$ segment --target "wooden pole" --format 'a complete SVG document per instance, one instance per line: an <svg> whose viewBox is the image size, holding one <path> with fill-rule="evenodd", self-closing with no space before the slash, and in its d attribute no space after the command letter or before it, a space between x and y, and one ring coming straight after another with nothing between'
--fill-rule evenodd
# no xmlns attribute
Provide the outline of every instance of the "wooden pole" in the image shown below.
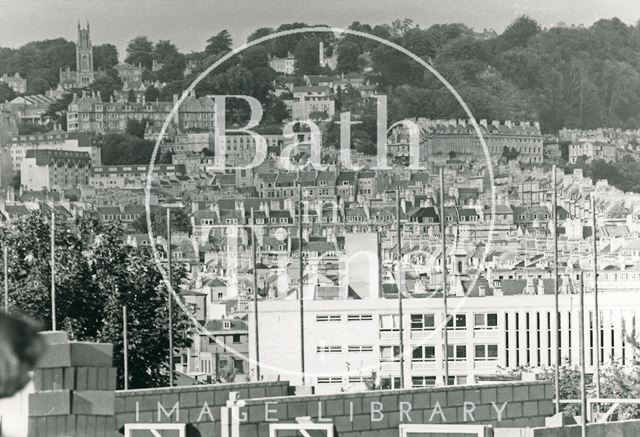
<svg viewBox="0 0 640 437"><path fill-rule="evenodd" d="M9 298L8 275L8 247L6 241L3 249L3 253L4 275L4 309L8 314L9 308Z"/></svg>
<svg viewBox="0 0 640 437"><path fill-rule="evenodd" d="M168 292L168 311L169 327L168 331L169 341L169 365L170 387L174 387L174 362L173 339L173 305L172 301L173 297L171 292L172 284L172 259L171 236L171 209L167 208L166 220L167 222L167 245L168 267L168 279L169 283Z"/></svg>
<svg viewBox="0 0 640 437"><path fill-rule="evenodd" d="M123 352L124 358L123 356L124 364L124 390L128 390L128 379L129 375L128 368L128 337L127 308L126 304L122 306L123 318Z"/></svg>
<svg viewBox="0 0 640 437"><path fill-rule="evenodd" d="M305 385L305 354L304 315L304 304L303 281L303 256L302 252L303 248L303 235L302 212L302 187L299 183L298 188L298 216L299 238L299 302L300 332L301 362L301 377L302 385Z"/></svg>
<svg viewBox="0 0 640 437"><path fill-rule="evenodd" d="M581 433L582 437L587 437L587 429L586 425L587 421L587 412L586 389L585 377L586 369L585 357L584 320L585 311L584 308L584 285L582 271L579 275L580 307L579 333L580 337L579 339L580 355L580 379L581 401L581 413L582 417L581 426Z"/></svg>
<svg viewBox="0 0 640 437"><path fill-rule="evenodd" d="M398 297L399 321L400 358L400 386L405 389L404 356L404 348L403 315L403 298L402 294L404 282L402 276L403 275L402 268L402 252L401 229L401 220L400 216L401 210L401 205L400 192L398 188L396 191L396 205L397 227L397 254L398 260L397 271L398 279L397 277Z"/></svg>
<svg viewBox="0 0 640 437"><path fill-rule="evenodd" d="M592 223L593 249L593 263L594 285L594 320L596 360L595 361L595 381L596 397L600 398L601 393L600 380L600 341L600 321L599 314L598 291L598 278L597 255L597 226L596 221L595 198L593 192L591 195Z"/></svg>
<svg viewBox="0 0 640 437"><path fill-rule="evenodd" d="M444 203L445 199L444 190L444 169L440 167L440 225L442 241L442 278L443 284L442 288L443 298L443 338L444 346L443 350L444 374L444 385L448 385L449 379L448 348L448 328L447 328L449 316L448 317L447 288L447 267L446 244L446 222L444 210Z"/></svg>
<svg viewBox="0 0 640 437"><path fill-rule="evenodd" d="M254 291L253 296L254 318L255 354L256 368L256 380L260 382L260 365L259 342L259 328L258 324L259 320L258 315L258 289L257 266L257 248L256 246L257 242L255 232L255 222L253 209L251 209L251 223L252 245L253 282Z"/></svg>
<svg viewBox="0 0 640 437"><path fill-rule="evenodd" d="M57 330L56 310L56 300L55 277L55 210L53 210L51 214L51 261L50 259L51 266L51 306L52 328L53 332Z"/></svg>
<svg viewBox="0 0 640 437"><path fill-rule="evenodd" d="M559 330L560 318L559 313L558 260L557 217L557 183L556 166L553 164L552 171L553 197L552 205L553 227L553 250L554 272L554 334L552 343L552 347L555 352L554 367L554 388L555 394L554 398L555 411L557 415L560 411L560 394L559 369L561 358L561 353L559 347L559 338L560 334Z"/></svg>

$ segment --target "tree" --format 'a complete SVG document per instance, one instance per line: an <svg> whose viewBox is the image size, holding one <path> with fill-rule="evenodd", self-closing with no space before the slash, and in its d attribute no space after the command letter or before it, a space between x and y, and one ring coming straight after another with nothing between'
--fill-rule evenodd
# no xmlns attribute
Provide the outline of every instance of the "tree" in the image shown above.
<svg viewBox="0 0 640 437"><path fill-rule="evenodd" d="M504 146L501 157L502 156L503 157L508 161L515 160L519 157L519 153L516 149L512 147Z"/></svg>
<svg viewBox="0 0 640 437"><path fill-rule="evenodd" d="M269 35L275 32L273 28L263 27L261 27L256 30L250 34L247 38L247 42L250 42L255 40Z"/></svg>
<svg viewBox="0 0 640 437"><path fill-rule="evenodd" d="M101 146L101 154L103 165L120 165L143 164L149 164L155 145L152 141L142 139L138 137L124 134L114 133L96 137L96 145Z"/></svg>
<svg viewBox="0 0 640 437"><path fill-rule="evenodd" d="M232 43L232 39L231 35L228 30L224 29L217 34L211 37L207 41L207 45L205 49L205 53L207 56L214 55L219 55L222 53L227 52L231 50Z"/></svg>
<svg viewBox="0 0 640 437"><path fill-rule="evenodd" d="M156 72L157 79L164 82L169 82L175 80L183 79L183 73L186 66L186 57L179 53L175 45L171 41L163 40L156 43L154 51L154 58L158 63L162 64L162 68Z"/></svg>
<svg viewBox="0 0 640 437"><path fill-rule="evenodd" d="M136 248L126 245L122 228L117 225L104 225L90 219L80 219L72 229L57 225L55 234L56 308L58 328L66 331L72 340L110 342L114 344L114 363L118 368L119 387L123 385L122 305L126 304L128 309L129 372L129 388L142 388L164 386L168 385L168 339L166 333L168 325L167 302L168 294L162 277L148 248ZM40 320L44 326L50 326L51 316L50 287L50 228L44 214L34 213L16 224L15 229L3 232L2 242L9 250L9 275L10 289L21 292L10 294L10 307ZM178 310L173 315L174 345L178 349L190 347L192 329L185 314ZM174 265L172 286L177 290L187 275L182 265Z"/></svg>
<svg viewBox="0 0 640 437"><path fill-rule="evenodd" d="M113 68L109 70L107 70L107 74L102 75L98 76L90 86L90 90L100 92L101 98L103 102L107 102L113 96L115 91L121 91L123 83Z"/></svg>
<svg viewBox="0 0 640 437"><path fill-rule="evenodd" d="M47 132L50 130L48 126L44 125L27 122L22 122L18 124L18 131L20 135L29 135L35 133L42 133Z"/></svg>
<svg viewBox="0 0 640 437"><path fill-rule="evenodd" d="M172 232L180 232L189 233L191 232L191 228L189 216L181 209L174 208L171 212L171 220ZM152 233L156 236L162 236L166 238L167 232L166 210L162 208L155 208L151 214ZM132 224L133 229L142 233L148 233L147 220L146 214L145 216L140 215Z"/></svg>
<svg viewBox="0 0 640 437"><path fill-rule="evenodd" d="M102 44L93 47L93 52L94 68L102 70L112 69L114 66L118 64L118 55L117 48L112 44Z"/></svg>
<svg viewBox="0 0 640 437"><path fill-rule="evenodd" d="M62 98L58 99L50 104L47 109L43 114L43 118L47 118L51 119L54 123L62 125L62 129L66 130L67 111L70 104L73 98L73 93L66 93Z"/></svg>
<svg viewBox="0 0 640 437"><path fill-rule="evenodd" d="M15 191L16 191L20 190L21 184L21 174L19 170L13 177L10 185L13 187Z"/></svg>
<svg viewBox="0 0 640 437"><path fill-rule="evenodd" d="M337 70L341 72L351 72L359 70L358 63L358 56L360 55L361 51L360 47L356 44L352 42L348 41L343 41L338 45L337 52Z"/></svg>
<svg viewBox="0 0 640 437"><path fill-rule="evenodd" d="M174 154L171 150L169 150L159 156L157 163L160 164L171 164L172 162L172 158Z"/></svg>
<svg viewBox="0 0 640 437"><path fill-rule="evenodd" d="M541 29L537 21L523 14L506 27L506 29L498 39L498 45L502 51L515 47L524 47L530 39L540 32Z"/></svg>
<svg viewBox="0 0 640 437"><path fill-rule="evenodd" d="M0 103L13 100L17 95L8 85L4 83L0 83Z"/></svg>
<svg viewBox="0 0 640 437"><path fill-rule="evenodd" d="M275 100L270 108L269 113L271 119L274 123L281 124L283 121L288 119L289 115L286 105L280 98Z"/></svg>
<svg viewBox="0 0 640 437"><path fill-rule="evenodd" d="M148 120L144 120L128 119L127 122L126 129L125 133L132 136L143 139L147 124L148 124Z"/></svg>
<svg viewBox="0 0 640 437"><path fill-rule="evenodd" d="M154 52L154 48L152 42L145 36L138 36L129 42L126 50L127 56L124 61L135 66L139 64L143 67L150 70L152 67Z"/></svg>
<svg viewBox="0 0 640 437"><path fill-rule="evenodd" d="M320 71L319 58L319 47L320 39L316 37L304 38L296 45L293 53L295 60L295 70L297 75L306 74L316 74Z"/></svg>
<svg viewBox="0 0 640 437"><path fill-rule="evenodd" d="M145 100L148 101L154 101L159 99L160 95L160 91L156 88L153 86L151 86L146 89L144 96L145 94Z"/></svg>
<svg viewBox="0 0 640 437"><path fill-rule="evenodd" d="M127 100L128 102L132 103L136 102L136 96L132 88L128 91Z"/></svg>

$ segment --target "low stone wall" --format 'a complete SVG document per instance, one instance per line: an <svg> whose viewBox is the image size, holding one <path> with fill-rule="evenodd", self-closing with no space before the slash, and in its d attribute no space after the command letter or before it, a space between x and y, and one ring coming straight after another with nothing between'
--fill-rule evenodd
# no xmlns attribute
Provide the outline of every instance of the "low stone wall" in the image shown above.
<svg viewBox="0 0 640 437"><path fill-rule="evenodd" d="M587 425L587 435L590 437L636 437L640 436L640 420L630 420L626 421L603 423L595 423ZM581 425L572 425L561 428L544 428L531 430L531 437L581 437Z"/></svg>
<svg viewBox="0 0 640 437"><path fill-rule="evenodd" d="M490 424L495 427L544 426L545 417L553 415L552 384L548 382L520 382L485 385L440 387L406 390L390 390L321 396L289 397L248 400L244 409L247 414L246 421L239 424L241 437L268 436L268 421L294 421L296 417L309 416L313 419L331 418L340 437L384 437L398 434L399 423L469 423Z"/></svg>
<svg viewBox="0 0 640 437"><path fill-rule="evenodd" d="M404 390L387 390L327 395L289 396L289 387L287 382L228 384L116 392L116 410L118 426L133 422L156 423L174 422L191 424L203 437L220 435L221 407L226 407L230 392L237 392L240 401L234 414L239 417L240 437L267 437L270 422L295 422L296 418L309 417L314 421L332 419L339 437L377 437L397 435L399 423L469 423L490 424L496 427L544 427L545 417L553 415L552 386L549 382L514 382L485 385L438 387Z"/></svg>
<svg viewBox="0 0 640 437"><path fill-rule="evenodd" d="M219 435L220 408L226 405L231 392L237 392L240 399L280 397L287 396L290 391L289 381L273 382L236 383L188 386L169 388L143 389L123 391L117 391L115 400L116 422L118 429L126 423L165 423L169 422L197 424L202 436L213 436L214 424L219 429L215 435Z"/></svg>
<svg viewBox="0 0 640 437"><path fill-rule="evenodd" d="M114 392L116 385L116 370L112 364L112 344L69 341L65 332L47 332L43 334L47 347L45 354L34 371L33 378L34 391L28 395L28 437L72 437L76 436L89 437L110 437L115 429Z"/></svg>

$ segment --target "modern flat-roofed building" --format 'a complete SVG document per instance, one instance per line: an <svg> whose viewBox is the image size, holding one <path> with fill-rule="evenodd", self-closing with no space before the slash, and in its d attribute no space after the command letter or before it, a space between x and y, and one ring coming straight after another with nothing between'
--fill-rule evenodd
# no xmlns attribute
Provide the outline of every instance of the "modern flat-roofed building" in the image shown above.
<svg viewBox="0 0 640 437"><path fill-rule="evenodd" d="M108 166L94 167L91 172L90 181L90 185L97 188L114 188L135 187L142 187L146 185L149 169L149 165L116 165ZM166 164L155 164L153 168L152 182L160 180L170 180L185 176L186 173L184 165Z"/></svg>
<svg viewBox="0 0 640 437"><path fill-rule="evenodd" d="M448 344L449 382L457 384L482 382L493 378L505 369L513 369L520 366L551 367L555 360L553 280L496 280L492 286L482 279L472 287L468 297L451 295L448 300ZM400 324L397 299L305 300L304 308L305 384L316 386L317 393L362 390L364 381L375 373L379 377L383 387L396 388L400 387ZM421 298L404 298L403 324L405 386L409 388L444 384L443 308L441 296ZM300 321L299 302L295 300L259 302L259 334L261 372L266 380L289 379L295 384L301 384ZM601 325L601 361L606 364L619 360L624 364L630 364L633 351L625 338L640 315L640 295L632 292L610 292L600 298ZM579 363L579 297L571 286L560 285L560 324L558 344L563 359L574 365ZM587 293L586 301L585 343L587 372L593 372L595 363L593 294ZM255 338L250 338L249 351L255 357ZM254 333L254 319L251 315L249 333Z"/></svg>
<svg viewBox="0 0 640 437"><path fill-rule="evenodd" d="M88 152L69 151L65 150L39 149L35 150L27 150L25 157L21 165L21 185L27 190L40 190L57 191L62 189L75 188L88 185L91 166L91 159Z"/></svg>

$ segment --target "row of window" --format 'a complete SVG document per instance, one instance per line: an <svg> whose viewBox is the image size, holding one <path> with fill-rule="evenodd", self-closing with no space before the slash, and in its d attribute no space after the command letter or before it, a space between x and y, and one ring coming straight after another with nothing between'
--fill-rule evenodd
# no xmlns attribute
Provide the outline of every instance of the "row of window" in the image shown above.
<svg viewBox="0 0 640 437"><path fill-rule="evenodd" d="M370 378L361 376L341 377L331 376L333 377L317 377L317 384L342 384L345 379L350 383L364 383ZM417 388L437 385L436 384L436 376L413 376L411 379L412 387ZM402 388L399 377L385 377L381 379L381 389L397 389ZM457 385L466 384L467 380L466 376L449 376L448 383L450 385Z"/></svg>
<svg viewBox="0 0 640 437"><path fill-rule="evenodd" d="M342 319L342 315L336 314L331 314L327 315L316 315L316 322L340 322ZM347 321L372 321L374 317L370 314L348 314L347 317Z"/></svg>
<svg viewBox="0 0 640 437"><path fill-rule="evenodd" d="M497 344L478 344L474 346L474 355L473 357L475 361L494 361L498 359L498 348ZM421 345L413 348L412 353L412 362L435 362L436 346L432 345ZM400 346L380 346L380 352L381 362L399 362L401 353ZM447 350L447 357L448 361L465 361L468 359L467 354L467 345L448 345Z"/></svg>
<svg viewBox="0 0 640 437"><path fill-rule="evenodd" d="M427 313L425 314L411 314L411 331L428 331L436 329L435 322L435 313ZM477 313L473 315L474 321L474 329L496 329L498 326L498 317L497 313ZM447 320L447 328L453 330L463 330L467 329L467 314L462 314L456 313L454 314L449 314ZM399 329L399 315L394 314L380 316L380 331L394 331Z"/></svg>

